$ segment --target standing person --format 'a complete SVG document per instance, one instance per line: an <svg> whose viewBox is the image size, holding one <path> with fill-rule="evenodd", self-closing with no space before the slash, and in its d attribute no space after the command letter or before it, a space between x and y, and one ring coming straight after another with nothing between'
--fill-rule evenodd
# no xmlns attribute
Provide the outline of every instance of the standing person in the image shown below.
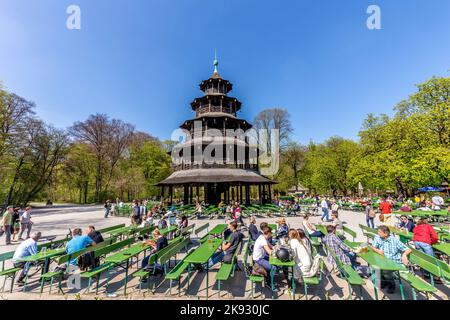
<svg viewBox="0 0 450 320"><path fill-rule="evenodd" d="M2 220L0 234L0 238L4 233L5 235L5 244L7 245L11 245L11 231L12 221L14 210L13 206L8 206L7 209L4 214Z"/></svg>
<svg viewBox="0 0 450 320"><path fill-rule="evenodd" d="M338 214L339 206L336 201L337 200L333 200L332 203L331 207L332 213L333 214L339 215Z"/></svg>
<svg viewBox="0 0 450 320"><path fill-rule="evenodd" d="M380 221L384 223L385 225L392 226L392 219L391 215L392 211L392 207L393 207L391 202L383 198L379 206L381 212L380 217Z"/></svg>
<svg viewBox="0 0 450 320"><path fill-rule="evenodd" d="M320 205L322 210L322 215L321 220L327 222L329 221L329 210L328 203L326 198L323 198Z"/></svg>
<svg viewBox="0 0 450 320"><path fill-rule="evenodd" d="M16 207L14 210L14 212L12 218L12 223L11 227L12 239L13 242L16 242L16 236L20 231L20 207Z"/></svg>
<svg viewBox="0 0 450 320"><path fill-rule="evenodd" d="M374 210L371 202L369 201L365 208L366 220L367 225L368 227L373 229L375 228L374 219L376 215L375 210Z"/></svg>
<svg viewBox="0 0 450 320"><path fill-rule="evenodd" d="M197 217L197 218L201 217L202 213L202 209L203 209L201 204L202 203L198 202L196 204L195 212L196 211L195 213Z"/></svg>
<svg viewBox="0 0 450 320"><path fill-rule="evenodd" d="M343 222L339 219L337 211L336 213L332 213L332 225L336 228L336 232L339 236L343 236L344 235Z"/></svg>
<svg viewBox="0 0 450 320"><path fill-rule="evenodd" d="M242 217L240 204L237 202L236 202L234 210L234 219L239 222L242 226L245 226L245 224Z"/></svg>
<svg viewBox="0 0 450 320"><path fill-rule="evenodd" d="M33 223L31 219L31 216L32 208L29 206L25 208L25 210L20 219L21 226L21 230L19 236L19 240L23 240L22 236L23 236L24 231L27 230L27 234L26 238L27 240L30 236L30 234L32 227Z"/></svg>
<svg viewBox="0 0 450 320"><path fill-rule="evenodd" d="M107 200L104 205L104 218L108 218L111 208L111 204L110 200Z"/></svg>
<svg viewBox="0 0 450 320"><path fill-rule="evenodd" d="M12 260L14 268L22 268L22 270L17 281L18 285L22 285L32 263L28 262L21 261L23 258L37 254L38 250L37 243L41 236L41 232L36 232L31 235L31 237L20 244L15 251Z"/></svg>
<svg viewBox="0 0 450 320"><path fill-rule="evenodd" d="M432 226L428 224L428 220L425 218L420 218L417 222L417 226L413 230L414 235L412 240L417 250L419 250L429 255L434 256L434 253L432 245L436 244L438 241L438 236L436 232Z"/></svg>

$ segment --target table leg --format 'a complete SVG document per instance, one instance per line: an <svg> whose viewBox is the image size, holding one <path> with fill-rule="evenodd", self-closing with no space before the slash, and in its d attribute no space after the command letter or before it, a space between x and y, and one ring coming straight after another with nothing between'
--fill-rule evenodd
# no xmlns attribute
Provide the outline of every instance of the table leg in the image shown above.
<svg viewBox="0 0 450 320"><path fill-rule="evenodd" d="M208 295L209 283L209 264L207 261L206 272L206 299L208 299Z"/></svg>
<svg viewBox="0 0 450 320"><path fill-rule="evenodd" d="M125 272L124 287L124 294L126 297L127 281L128 275L129 263L129 259L127 259L126 264L126 269L125 267L126 274Z"/></svg>
<svg viewBox="0 0 450 320"><path fill-rule="evenodd" d="M295 294L296 288L294 274L294 267L292 267L292 288L293 300L295 300Z"/></svg>
<svg viewBox="0 0 450 320"><path fill-rule="evenodd" d="M375 298L375 300L378 300L378 293L377 289L376 280L375 272L372 268L371 272L372 280L374 288Z"/></svg>
<svg viewBox="0 0 450 320"><path fill-rule="evenodd" d="M274 299L274 268L271 268L270 274L271 280L271 287L272 295L272 299Z"/></svg>
<svg viewBox="0 0 450 320"><path fill-rule="evenodd" d="M400 275L400 271L397 271L397 273L399 280L400 291L402 299L403 300L405 300L404 291L403 285L402 282Z"/></svg>
<svg viewBox="0 0 450 320"><path fill-rule="evenodd" d="M190 283L190 277L191 269L191 265L189 262L188 269L188 273L187 277L188 283L187 282L188 286L187 288L187 292L189 295Z"/></svg>

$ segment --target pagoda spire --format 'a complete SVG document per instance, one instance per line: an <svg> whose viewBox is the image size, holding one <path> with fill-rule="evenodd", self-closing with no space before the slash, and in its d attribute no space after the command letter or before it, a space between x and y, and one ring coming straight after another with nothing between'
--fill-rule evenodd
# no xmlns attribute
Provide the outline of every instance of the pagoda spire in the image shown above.
<svg viewBox="0 0 450 320"><path fill-rule="evenodd" d="M218 68L219 62L217 58L217 50L215 50L215 58L213 63L214 67L214 74L218 74Z"/></svg>

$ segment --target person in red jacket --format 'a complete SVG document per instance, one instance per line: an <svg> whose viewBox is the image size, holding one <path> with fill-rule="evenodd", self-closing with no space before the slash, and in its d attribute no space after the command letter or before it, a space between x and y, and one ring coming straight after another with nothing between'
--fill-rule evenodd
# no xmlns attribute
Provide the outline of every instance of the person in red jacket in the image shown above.
<svg viewBox="0 0 450 320"><path fill-rule="evenodd" d="M438 236L434 229L428 222L426 218L420 218L417 223L416 227L413 230L413 241L417 250L419 250L429 255L434 256L434 253L432 245L438 243Z"/></svg>

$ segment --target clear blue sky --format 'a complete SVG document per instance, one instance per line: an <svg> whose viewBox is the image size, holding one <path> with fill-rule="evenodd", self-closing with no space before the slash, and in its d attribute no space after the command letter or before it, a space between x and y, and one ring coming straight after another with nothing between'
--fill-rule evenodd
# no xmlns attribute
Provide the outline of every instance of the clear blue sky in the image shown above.
<svg viewBox="0 0 450 320"><path fill-rule="evenodd" d="M333 135L356 139L363 120L369 112L392 114L392 107L415 90L415 85L435 75L450 77L450 0L328 0L270 0L126 0L0 0L0 79L8 89L36 103L38 116L58 127L67 127L77 120L85 120L90 113L100 112L135 124L138 129L165 140L185 119L194 117L188 103L201 94L197 84L211 75L214 49L218 50L221 75L235 84L233 94L243 102L241 117L251 120L261 109L278 106L285 108L290 112L295 131L294 138L303 143L313 140L319 142ZM82 13L82 28L79 32L66 29L66 8L71 4L80 5ZM369 31L366 27L366 10L369 4L378 4L382 11L382 30Z"/></svg>

